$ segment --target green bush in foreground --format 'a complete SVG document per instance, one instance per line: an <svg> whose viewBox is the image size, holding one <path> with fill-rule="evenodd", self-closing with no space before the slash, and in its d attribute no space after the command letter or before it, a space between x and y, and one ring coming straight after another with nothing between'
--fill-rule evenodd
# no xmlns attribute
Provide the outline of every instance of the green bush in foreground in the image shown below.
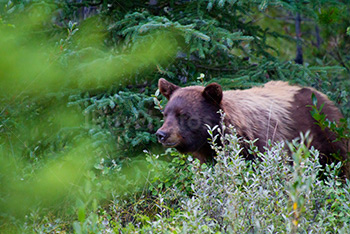
<svg viewBox="0 0 350 234"><path fill-rule="evenodd" d="M330 233L350 233L350 227L350 185L349 181L342 184L336 174L341 164L331 165L323 170L318 161L318 151L314 149L308 150L308 138L301 135L301 139L288 144L293 156L292 161L286 152L286 145L282 143L274 145L264 153L256 152L261 159L253 162L247 161L241 156L242 149L239 144L242 139L233 134L221 134L224 146L213 146L218 153L217 162L214 166L200 165L198 161L194 161L189 156L186 161L182 156L174 158L172 163L168 164L162 162L157 155L147 155L150 166L150 173L156 174L157 171L163 171L165 176L151 181L145 186L145 190L130 198L114 197L114 203L107 209L101 209L96 213L92 213L88 217L74 223L74 229L76 233ZM320 179L319 172L327 175L326 179ZM187 183L185 188L182 183Z"/></svg>

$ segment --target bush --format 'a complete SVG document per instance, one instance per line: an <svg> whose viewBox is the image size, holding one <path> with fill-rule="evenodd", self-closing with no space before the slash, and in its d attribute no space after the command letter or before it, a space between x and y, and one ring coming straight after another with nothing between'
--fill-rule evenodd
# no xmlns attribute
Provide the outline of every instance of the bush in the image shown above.
<svg viewBox="0 0 350 234"><path fill-rule="evenodd" d="M318 160L318 150L307 148L308 143L307 136L301 135L300 139L288 144L293 156L293 160L287 155L285 143L279 143L274 145L264 153L256 152L260 160L246 161L242 156L242 149L239 144L242 140L234 134L221 134L221 138L226 143L221 147L212 145L218 154L216 164L212 166L200 165L198 160L194 161L188 156L186 164L180 163L178 159L169 164L161 163L158 155L149 155L148 157L153 173L159 169L164 172L163 176L147 185L156 189L156 193L150 194L146 190L134 199L118 197L110 207L110 211L104 210L104 218L100 217L100 223L104 223L104 228L117 233L175 233L272 233L324 233L331 232L348 233L350 229L349 223L350 211L348 205L350 201L350 182L342 184L336 175L340 165L329 165L323 172ZM320 172L328 176L324 179L320 179ZM183 183L187 182L188 188L184 190ZM184 165L181 169L173 170L179 165ZM162 184L158 181L168 181Z"/></svg>

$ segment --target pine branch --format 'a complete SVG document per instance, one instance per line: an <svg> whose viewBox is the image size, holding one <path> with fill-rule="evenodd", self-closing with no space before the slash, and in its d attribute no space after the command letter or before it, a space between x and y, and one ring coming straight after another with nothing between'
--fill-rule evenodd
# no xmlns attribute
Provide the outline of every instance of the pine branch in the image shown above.
<svg viewBox="0 0 350 234"><path fill-rule="evenodd" d="M205 65L197 64L193 64L198 68L200 68L208 70L221 71L238 71L238 69L234 68L221 67L217 67Z"/></svg>
<svg viewBox="0 0 350 234"><path fill-rule="evenodd" d="M101 6L99 5L103 4L103 0L101 0L97 2L93 1L85 2L87 1L77 2L68 2L67 5L70 5L76 7L90 7Z"/></svg>
<svg viewBox="0 0 350 234"><path fill-rule="evenodd" d="M264 12L263 11L264 16L265 16L271 19L276 20L282 21L290 24L295 24L296 17L291 15L290 16L280 17L274 17L269 15ZM315 21L315 20L309 18L303 17L300 16L302 21L305 22L311 23Z"/></svg>

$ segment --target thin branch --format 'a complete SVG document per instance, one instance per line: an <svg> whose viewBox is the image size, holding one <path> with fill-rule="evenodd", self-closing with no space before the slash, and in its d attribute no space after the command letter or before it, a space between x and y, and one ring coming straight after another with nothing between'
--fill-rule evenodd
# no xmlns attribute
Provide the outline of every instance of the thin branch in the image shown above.
<svg viewBox="0 0 350 234"><path fill-rule="evenodd" d="M347 71L348 72L350 72L350 68L348 67L343 59L343 58L340 53L338 49L336 49L336 54L332 53L334 52L329 52L330 55L344 67Z"/></svg>

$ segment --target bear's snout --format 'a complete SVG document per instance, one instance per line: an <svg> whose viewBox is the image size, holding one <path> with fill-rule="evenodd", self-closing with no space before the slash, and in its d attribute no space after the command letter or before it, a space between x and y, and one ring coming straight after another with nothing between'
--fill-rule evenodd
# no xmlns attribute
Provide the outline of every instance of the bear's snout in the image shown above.
<svg viewBox="0 0 350 234"><path fill-rule="evenodd" d="M180 136L173 130L175 129L164 129L163 127L157 130L159 131L156 132L156 136L158 140L159 143L166 147L174 147L178 146L181 142Z"/></svg>
<svg viewBox="0 0 350 234"><path fill-rule="evenodd" d="M169 134L165 133L167 132L162 131L159 129L156 133L157 138L160 143L164 143L168 137Z"/></svg>

